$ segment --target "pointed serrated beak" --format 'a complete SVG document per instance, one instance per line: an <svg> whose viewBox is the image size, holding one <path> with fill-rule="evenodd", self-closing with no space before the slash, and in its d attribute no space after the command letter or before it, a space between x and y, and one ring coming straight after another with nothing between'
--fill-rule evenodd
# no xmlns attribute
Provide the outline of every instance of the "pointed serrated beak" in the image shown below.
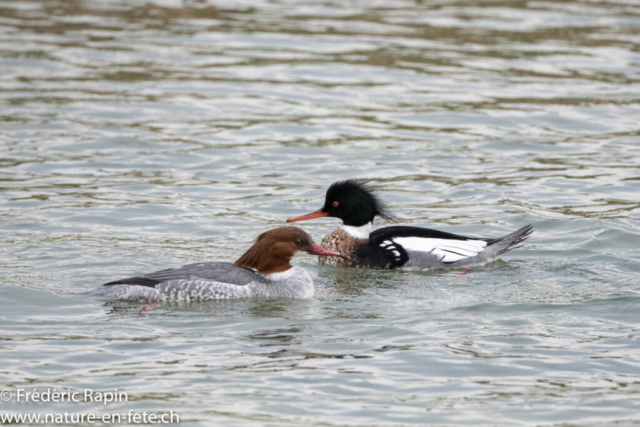
<svg viewBox="0 0 640 427"><path fill-rule="evenodd" d="M315 244L311 244L312 248L311 250L307 251L309 254L316 255L331 256L335 256L344 257L343 255L337 252L333 252L325 250L321 248Z"/></svg>
<svg viewBox="0 0 640 427"><path fill-rule="evenodd" d="M288 223L292 222L303 221L328 216L328 213L324 212L322 208L318 210L309 214L298 217L289 218L286 222Z"/></svg>

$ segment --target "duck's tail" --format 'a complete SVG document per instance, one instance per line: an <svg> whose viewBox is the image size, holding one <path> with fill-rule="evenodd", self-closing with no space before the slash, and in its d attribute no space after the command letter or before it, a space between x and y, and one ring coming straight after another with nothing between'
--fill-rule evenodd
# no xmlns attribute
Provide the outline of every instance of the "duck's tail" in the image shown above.
<svg viewBox="0 0 640 427"><path fill-rule="evenodd" d="M525 241L533 232L533 226L530 224L519 229L511 233L496 239L487 240L490 245L494 245L498 250L496 254L499 256L510 250L515 249L521 247L521 243Z"/></svg>

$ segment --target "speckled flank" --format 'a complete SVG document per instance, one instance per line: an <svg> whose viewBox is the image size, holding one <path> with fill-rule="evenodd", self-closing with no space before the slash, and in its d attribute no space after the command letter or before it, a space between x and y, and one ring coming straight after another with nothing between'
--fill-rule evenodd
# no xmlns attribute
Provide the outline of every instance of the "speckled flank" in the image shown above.
<svg viewBox="0 0 640 427"><path fill-rule="evenodd" d="M352 237L348 233L341 229L336 229L325 237L321 243L321 247L326 250L333 251L341 253L344 257L329 257L319 256L319 263L322 265L327 265L345 267L357 267L359 260L357 254L358 248L368 243L369 239L360 239Z"/></svg>
<svg viewBox="0 0 640 427"><path fill-rule="evenodd" d="M265 275L265 281L255 280L243 285L222 282L210 279L202 279L194 276L183 279L175 279L163 282L153 287L122 284L101 287L85 293L72 295L79 297L97 299L144 300L159 302L164 301L199 301L255 297L262 298L311 298L314 294L314 288L312 280L307 271L300 267L295 266L285 272ZM228 268L237 269L229 264Z"/></svg>

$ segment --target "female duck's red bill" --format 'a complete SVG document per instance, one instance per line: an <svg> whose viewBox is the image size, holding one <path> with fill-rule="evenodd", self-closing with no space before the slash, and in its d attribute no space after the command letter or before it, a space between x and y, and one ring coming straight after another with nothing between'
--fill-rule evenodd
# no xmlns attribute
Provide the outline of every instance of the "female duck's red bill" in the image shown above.
<svg viewBox="0 0 640 427"><path fill-rule="evenodd" d="M290 218L285 222L289 223L292 222L303 221L328 216L328 213L324 212L321 208L319 210L303 216Z"/></svg>
<svg viewBox="0 0 640 427"><path fill-rule="evenodd" d="M332 256L336 256L343 257L343 255L339 253L335 252L328 251L321 248L315 244L311 243L312 249L308 251L306 251L310 254L315 255Z"/></svg>

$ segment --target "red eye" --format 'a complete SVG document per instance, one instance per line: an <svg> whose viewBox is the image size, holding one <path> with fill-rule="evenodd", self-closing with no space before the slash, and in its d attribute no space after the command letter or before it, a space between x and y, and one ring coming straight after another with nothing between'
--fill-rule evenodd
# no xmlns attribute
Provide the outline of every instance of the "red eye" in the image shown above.
<svg viewBox="0 0 640 427"><path fill-rule="evenodd" d="M333 203L333 207L337 207L339 206L339 202L335 201Z"/></svg>

